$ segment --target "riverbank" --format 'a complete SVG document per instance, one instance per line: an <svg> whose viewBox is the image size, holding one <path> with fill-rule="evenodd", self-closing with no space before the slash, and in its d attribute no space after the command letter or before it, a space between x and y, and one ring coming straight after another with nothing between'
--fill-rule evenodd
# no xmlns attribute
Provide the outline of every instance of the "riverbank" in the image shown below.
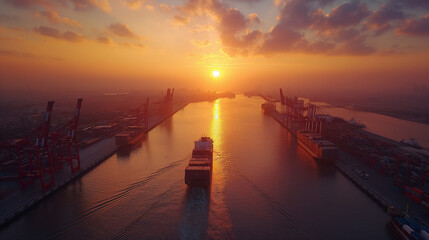
<svg viewBox="0 0 429 240"><path fill-rule="evenodd" d="M110 137L100 141L80 151L81 165L81 170L75 174L72 175L70 169L66 167L54 173L55 183L53 186L44 192L40 191L40 184L38 181L33 185L21 191L18 185L14 186L9 186L15 190L7 194L4 198L0 200L0 227L8 223L19 216L24 212L56 191L67 185L69 183L81 177L118 151L118 147L115 143L115 137ZM154 116L149 119L148 128L145 133L148 132L173 115L185 107L187 103L173 105L172 113L160 116Z"/></svg>
<svg viewBox="0 0 429 240"><path fill-rule="evenodd" d="M362 105L357 105L353 106L348 106L344 108L354 110L368 112L376 113L379 114L389 116L391 117L423 124L429 125L429 110L419 109L397 109L393 108L389 109L381 109L377 107L366 106Z"/></svg>
<svg viewBox="0 0 429 240"><path fill-rule="evenodd" d="M335 165L337 169L360 189L373 199L386 213L389 206L405 211L408 204L410 215L424 224L424 225L429 226L429 221L428 210L423 206L406 197L397 187L393 185L393 177L391 176L382 174L367 164L364 159L361 159L348 153L344 149L339 149L339 156ZM382 142L400 148L401 144L395 141L361 129L360 131L366 136L364 139L372 139L378 142ZM274 110L270 114L278 123L296 137L296 129L288 126L282 118L281 114ZM369 178L362 177L362 172L369 173Z"/></svg>

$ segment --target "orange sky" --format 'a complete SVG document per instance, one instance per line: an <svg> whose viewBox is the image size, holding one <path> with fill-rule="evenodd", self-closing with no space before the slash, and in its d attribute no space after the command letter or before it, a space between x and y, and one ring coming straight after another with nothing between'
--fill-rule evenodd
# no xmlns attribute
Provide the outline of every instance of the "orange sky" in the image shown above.
<svg viewBox="0 0 429 240"><path fill-rule="evenodd" d="M216 0L189 0L177 1L131 0L112 1L102 0L0 0L0 82L3 89L22 89L26 90L46 88L53 89L151 89L169 86L221 90L250 90L263 88L267 86L289 86L293 88L348 89L399 89L410 84L426 84L429 76L429 14L428 0L347 1L325 0L289 0L285 1L243 0L224 1ZM220 78L214 78L211 73L214 69L221 72Z"/></svg>

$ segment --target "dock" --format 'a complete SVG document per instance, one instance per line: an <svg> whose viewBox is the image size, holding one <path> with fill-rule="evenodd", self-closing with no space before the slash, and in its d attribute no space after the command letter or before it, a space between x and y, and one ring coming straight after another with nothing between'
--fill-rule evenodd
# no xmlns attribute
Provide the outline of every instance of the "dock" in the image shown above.
<svg viewBox="0 0 429 240"><path fill-rule="evenodd" d="M18 183L15 187L16 191L8 193L4 198L0 199L0 227L5 225L36 204L74 180L79 178L116 153L118 147L115 143L115 137L112 136L97 142L90 146L81 150L80 152L81 164L81 170L71 175L71 170L67 166L59 170L54 173L55 184L45 191L41 191L40 183L37 181L32 185L21 191ZM177 112L185 107L187 103L182 104L176 104L172 106L172 110L170 113L162 115L157 115L149 118L148 127L145 132L145 134L173 115Z"/></svg>
<svg viewBox="0 0 429 240"><path fill-rule="evenodd" d="M339 161L335 163L336 168L345 176L349 179L356 185L364 192L369 196L377 203L386 211L389 206L394 206L390 201L386 199L380 194L375 190L360 177L353 172L353 169L348 166L341 161Z"/></svg>
<svg viewBox="0 0 429 240"><path fill-rule="evenodd" d="M429 226L429 220L428 209L422 205L413 201L405 196L397 187L393 185L391 177L379 173L364 162L359 160L358 158L340 150L339 160L335 164L337 169L377 203L387 212L387 207L392 206L397 209L405 211L408 204L409 210L409 214L427 227ZM356 173L355 169L369 173L369 178L365 179Z"/></svg>
<svg viewBox="0 0 429 240"><path fill-rule="evenodd" d="M427 208L420 204L413 201L405 196L397 187L393 185L393 181L392 177L380 173L373 168L372 168L361 159L348 153L345 150L339 149L339 154L338 159L335 163L335 167L346 177L380 206L387 213L389 206L404 212L409 205L409 214L427 227L429 226L429 212ZM297 129L293 127L287 126L283 116L276 109L272 109L268 114L275 120L291 134L296 137L296 133ZM368 135L374 138L385 140L390 143L400 144L394 141L377 135L373 133L367 132ZM368 172L370 176L367 179L358 174L356 170Z"/></svg>

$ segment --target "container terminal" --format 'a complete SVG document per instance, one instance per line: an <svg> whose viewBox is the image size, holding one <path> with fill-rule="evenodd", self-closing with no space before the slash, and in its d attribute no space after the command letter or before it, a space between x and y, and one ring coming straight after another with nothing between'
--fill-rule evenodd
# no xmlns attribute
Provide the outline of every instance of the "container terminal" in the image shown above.
<svg viewBox="0 0 429 240"><path fill-rule="evenodd" d="M24 138L1 142L1 159L0 224L5 224L24 211L43 199L51 193L84 174L119 150L132 148L134 144L144 140L144 134L185 106L188 102L173 103L174 90L170 89L161 100L152 102L148 99L140 106L124 113L113 120L97 123L79 125L80 109L86 106L82 99L78 99L74 112L63 126L50 127L54 103L49 101L43 119L43 123ZM427 210L428 202L426 170L429 155L425 149L417 148L406 142L397 142L366 131L363 125L352 121L347 121L316 111L316 106L310 103L306 105L301 98L283 96L282 91L279 99L262 96L266 101L262 106L262 110L272 117L297 138L300 147L320 164L332 164L372 198L390 214L401 215L409 205L409 216L427 226L428 221ZM188 165L200 164L197 154L191 158ZM185 176L185 183L193 185ZM214 98L211 93L209 101Z"/></svg>
<svg viewBox="0 0 429 240"><path fill-rule="evenodd" d="M143 142L147 133L161 123L192 102L213 101L219 98L234 98L236 94L229 92L209 92L181 90L179 97L176 97L174 88L168 88L164 94L152 96L154 100L150 101L149 96L143 103L139 103L140 95L133 99L139 106L128 109L121 106L122 111L115 109L107 103L107 109L114 112L103 113L98 120L81 122L81 109L86 107L82 98L78 99L72 114L66 115L62 112L55 116L55 101L49 101L45 110L40 114L34 114L34 120L31 125L25 122L13 125L20 127L15 130L10 128L9 132L20 130L25 134L19 133L9 139L2 137L0 144L0 227L8 223L43 199L72 181L79 178L118 151L122 153L130 151ZM104 94L104 99L108 98L114 101L123 101L115 105L127 105L126 93ZM95 98L91 103L103 101L103 99ZM97 113L87 113L87 115L92 114L91 120ZM94 105L92 110L99 105Z"/></svg>
<svg viewBox="0 0 429 240"><path fill-rule="evenodd" d="M331 116L316 109L315 105L311 103L304 104L304 100L297 97L288 97L283 95L281 88L279 98L259 95L266 100L261 106L262 111L266 114L271 116L282 126L297 138L299 145L320 164L332 164L347 177L378 203L389 214L405 212L408 205L409 216L427 227L429 223L428 209L429 205L429 170L428 166L429 160L429 151L407 141L398 142L367 131L364 125L353 119L347 121L341 118Z"/></svg>
<svg viewBox="0 0 429 240"><path fill-rule="evenodd" d="M84 105L83 99L78 99L73 114L64 126L54 128L50 125L54 109L54 101L49 101L41 125L35 128L23 138L2 141L0 147L0 182L1 186L0 197L0 225L6 224L17 216L60 188L89 171L119 150L129 148L142 141L146 133L187 105L187 102L173 103L174 89L167 89L166 95L149 107L149 99L140 106L107 122L88 124L79 127L79 120L81 109Z"/></svg>

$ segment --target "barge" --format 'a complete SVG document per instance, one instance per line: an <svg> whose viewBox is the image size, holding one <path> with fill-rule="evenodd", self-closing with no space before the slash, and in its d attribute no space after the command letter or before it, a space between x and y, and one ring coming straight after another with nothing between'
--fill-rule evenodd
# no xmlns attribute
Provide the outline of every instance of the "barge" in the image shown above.
<svg viewBox="0 0 429 240"><path fill-rule="evenodd" d="M213 162L213 140L209 137L201 137L200 140L194 142L194 147L191 158L185 170L185 184L191 187L206 187L210 186L212 174Z"/></svg>

